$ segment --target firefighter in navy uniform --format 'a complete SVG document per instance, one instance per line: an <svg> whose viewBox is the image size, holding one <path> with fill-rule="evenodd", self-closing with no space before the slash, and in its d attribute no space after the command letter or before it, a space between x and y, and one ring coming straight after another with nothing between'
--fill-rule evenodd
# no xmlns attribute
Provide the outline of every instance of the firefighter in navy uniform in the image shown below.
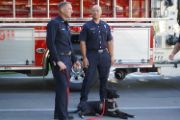
<svg viewBox="0 0 180 120"><path fill-rule="evenodd" d="M61 120L69 120L74 118L68 115L68 87L69 87L67 75L68 77L70 74L72 62L74 65L74 67L79 67L80 65L76 58L73 54L72 47L71 38L71 34L69 28L69 26L66 20L71 17L72 12L72 8L71 3L67 2L62 2L58 5L59 11L59 16L49 22L47 26L47 46L50 52L50 59L52 70L53 75L56 82L55 92L56 90L55 99L55 104L54 119Z"/></svg>
<svg viewBox="0 0 180 120"><path fill-rule="evenodd" d="M111 64L113 64L114 60L113 55L113 42L110 28L108 24L100 19L100 17L102 13L101 7L95 4L92 8L92 20L85 23L79 37L80 41L80 45L83 58L83 67L87 68L85 73L85 78L82 85L81 93L80 102L78 105L79 108L82 104L85 104L88 99L88 94L90 90L90 86L91 86L93 80L92 80L96 72L96 68L98 70L100 82L100 86L99 90L100 96L100 100L103 101L106 97L106 91L107 81Z"/></svg>

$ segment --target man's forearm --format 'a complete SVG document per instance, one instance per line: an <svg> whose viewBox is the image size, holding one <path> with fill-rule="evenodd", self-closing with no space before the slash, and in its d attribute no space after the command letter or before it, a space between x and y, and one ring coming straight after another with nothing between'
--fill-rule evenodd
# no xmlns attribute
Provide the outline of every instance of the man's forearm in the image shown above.
<svg viewBox="0 0 180 120"><path fill-rule="evenodd" d="M176 45L175 45L173 50L172 53L173 54L175 55L180 49L180 43L178 42L177 41Z"/></svg>
<svg viewBox="0 0 180 120"><path fill-rule="evenodd" d="M107 47L109 52L112 58L114 56L113 52L114 54L113 50L114 46L113 45L113 40L112 40L108 42L108 47Z"/></svg>
<svg viewBox="0 0 180 120"><path fill-rule="evenodd" d="M86 58L86 43L83 41L81 41L80 44L81 51L83 58Z"/></svg>

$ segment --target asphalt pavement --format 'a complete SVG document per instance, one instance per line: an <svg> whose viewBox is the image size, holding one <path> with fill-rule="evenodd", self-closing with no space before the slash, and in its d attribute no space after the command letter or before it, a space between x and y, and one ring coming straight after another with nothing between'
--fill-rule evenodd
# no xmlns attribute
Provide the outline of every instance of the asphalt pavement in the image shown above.
<svg viewBox="0 0 180 120"><path fill-rule="evenodd" d="M117 84L110 84L117 88L120 97L118 100L119 109L126 112L136 115L136 118L131 120L179 120L180 118L180 75L178 71L180 69L164 69L164 74L160 75L146 74L141 74L137 73L128 75L125 80ZM12 76L5 78L0 76L0 120L53 120L54 98L54 81L51 79L42 80L42 78L31 78L21 77L24 75L14 75L18 78L12 80ZM80 95L79 91L72 91L70 97L69 110L75 110L78 103ZM89 95L89 100L99 100L98 86L93 87ZM104 116L101 120L120 120L113 118ZM73 114L76 120L81 120L77 114Z"/></svg>

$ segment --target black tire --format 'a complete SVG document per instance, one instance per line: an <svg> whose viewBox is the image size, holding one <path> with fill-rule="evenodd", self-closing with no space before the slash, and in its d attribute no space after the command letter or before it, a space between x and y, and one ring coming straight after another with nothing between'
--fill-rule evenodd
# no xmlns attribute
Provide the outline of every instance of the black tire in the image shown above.
<svg viewBox="0 0 180 120"><path fill-rule="evenodd" d="M115 78L119 81L125 80L123 79L126 77L127 73L128 72L124 69L117 69L114 74L115 74Z"/></svg>

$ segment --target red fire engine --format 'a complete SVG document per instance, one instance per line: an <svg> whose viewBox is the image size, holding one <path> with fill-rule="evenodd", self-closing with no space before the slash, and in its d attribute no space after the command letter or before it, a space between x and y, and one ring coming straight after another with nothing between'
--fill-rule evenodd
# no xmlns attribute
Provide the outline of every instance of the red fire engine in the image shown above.
<svg viewBox="0 0 180 120"><path fill-rule="evenodd" d="M172 4L179 2L176 0L38 0L1 0L0 3L0 71L13 71L30 75L47 75L49 68L48 61L49 53L46 47L46 26L48 21L52 18L58 15L57 4L62 1L68 1L72 3L74 13L70 21L72 36L72 40L74 47L76 53L80 55L78 35L82 28L82 26L86 21L91 19L90 10L93 4L97 4L101 6L103 11L102 18L104 20L111 26L112 32L114 39L116 65L112 66L113 76L117 79L123 79L127 73L130 73L138 70L141 71L156 71L164 61L168 61L168 54L173 47L173 45L167 45L167 37L172 35L174 39L179 34L173 35L178 31L176 18L177 14L177 4ZM83 71L77 71L72 69L73 77L70 82L81 83L83 79Z"/></svg>

